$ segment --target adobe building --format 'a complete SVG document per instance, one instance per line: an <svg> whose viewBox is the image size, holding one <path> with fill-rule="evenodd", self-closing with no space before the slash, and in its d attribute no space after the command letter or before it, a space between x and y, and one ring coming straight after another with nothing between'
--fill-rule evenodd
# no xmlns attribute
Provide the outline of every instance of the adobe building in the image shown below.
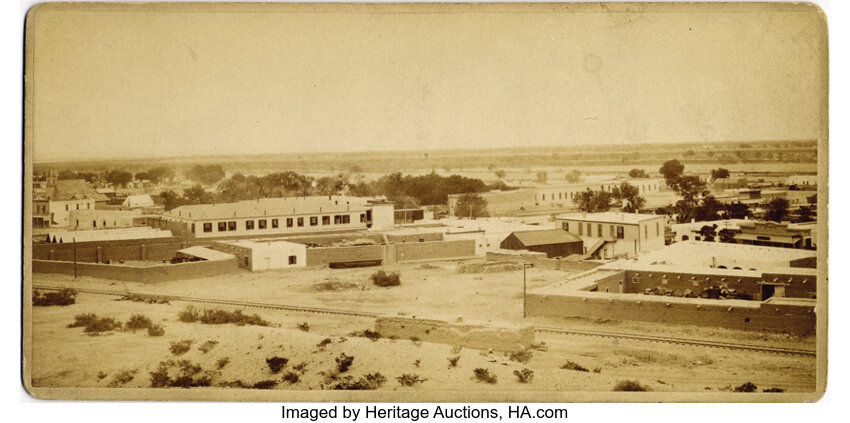
<svg viewBox="0 0 850 423"><path fill-rule="evenodd" d="M159 217L149 219L149 226L171 230L176 235L198 240L210 239L276 236L393 228L394 222L393 204L380 198L368 198L341 196L314 196L304 197L269 198L219 204L206 204L181 206L164 213Z"/></svg>
<svg viewBox="0 0 850 423"><path fill-rule="evenodd" d="M604 259L623 257L630 258L665 247L665 234L666 216L662 215L631 213L603 212L601 213L580 213L564 214L556 216L556 220L562 229L581 238L584 242L585 249L584 254Z"/></svg>
<svg viewBox="0 0 850 423"><path fill-rule="evenodd" d="M500 245L501 249L514 250L525 250L545 253L547 258L566 257L575 254L583 254L583 243L582 239L575 235L559 229L552 229L550 230L520 231L512 233L503 240Z"/></svg>
<svg viewBox="0 0 850 423"><path fill-rule="evenodd" d="M630 179L628 180L616 180L540 186L506 191L495 191L477 194L487 202L487 211L490 216L514 216L537 212L544 212L548 210L576 210L577 207L573 200L581 193L588 190L611 192L622 183L626 182L636 187L641 195L657 192L664 189L664 179ZM450 194L448 198L448 213L454 217L458 201L464 194Z"/></svg>
<svg viewBox="0 0 850 423"><path fill-rule="evenodd" d="M255 272L259 271L302 267L306 267L306 253L307 247L303 244L279 240L266 241L260 240L238 240L236 241L225 241L216 243L212 248L231 254L236 257L239 266Z"/></svg>

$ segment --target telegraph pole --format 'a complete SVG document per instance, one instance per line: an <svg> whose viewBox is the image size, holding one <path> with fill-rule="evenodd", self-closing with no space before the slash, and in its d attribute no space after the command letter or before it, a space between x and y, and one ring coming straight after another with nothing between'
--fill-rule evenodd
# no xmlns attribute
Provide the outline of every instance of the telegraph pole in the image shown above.
<svg viewBox="0 0 850 423"><path fill-rule="evenodd" d="M526 310L527 306L526 295L527 290L526 279L526 267L527 269L529 263L525 262L523 262L523 318L526 318Z"/></svg>
<svg viewBox="0 0 850 423"><path fill-rule="evenodd" d="M73 248L74 268L74 279L77 279L77 256L76 243L75 238L72 238Z"/></svg>

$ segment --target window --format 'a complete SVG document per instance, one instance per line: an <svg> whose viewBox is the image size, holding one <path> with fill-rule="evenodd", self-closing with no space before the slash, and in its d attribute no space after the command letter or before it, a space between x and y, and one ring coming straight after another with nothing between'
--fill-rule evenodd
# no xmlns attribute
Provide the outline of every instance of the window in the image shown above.
<svg viewBox="0 0 850 423"><path fill-rule="evenodd" d="M334 224L341 224L342 218L341 220L341 215L335 215L334 218Z"/></svg>
<svg viewBox="0 0 850 423"><path fill-rule="evenodd" d="M297 262L297 257L293 255L292 255L288 257L288 261L289 265L295 265Z"/></svg>
<svg viewBox="0 0 850 423"><path fill-rule="evenodd" d="M310 226L317 226L318 224L318 217L314 216L313 216L311 217L310 218Z"/></svg>
<svg viewBox="0 0 850 423"><path fill-rule="evenodd" d="M592 236L592 227L591 223L587 223L587 234L588 236Z"/></svg>
<svg viewBox="0 0 850 423"><path fill-rule="evenodd" d="M597 229L598 237L602 238L602 224L598 224Z"/></svg>
<svg viewBox="0 0 850 423"><path fill-rule="evenodd" d="M195 225L193 222L191 225L191 231L190 229L191 233L193 233L194 235L195 231Z"/></svg>
<svg viewBox="0 0 850 423"><path fill-rule="evenodd" d="M634 276L632 282L636 284L639 283L639 278L636 276Z"/></svg>
<svg viewBox="0 0 850 423"><path fill-rule="evenodd" d="M237 225L236 221L230 221L226 224L228 224L228 231L234 231L237 229Z"/></svg>
<svg viewBox="0 0 850 423"><path fill-rule="evenodd" d="M563 230L569 232L569 222L563 222L562 226Z"/></svg>
<svg viewBox="0 0 850 423"><path fill-rule="evenodd" d="M258 228L261 229L266 229L267 227L267 221L266 219L262 219L258 221Z"/></svg>
<svg viewBox="0 0 850 423"><path fill-rule="evenodd" d="M648 228L645 224L644 226L644 237L645 239L648 238Z"/></svg>
<svg viewBox="0 0 850 423"><path fill-rule="evenodd" d="M578 235L583 235L583 226L580 222L577 226L578 226Z"/></svg>
<svg viewBox="0 0 850 423"><path fill-rule="evenodd" d="M81 209L80 208L80 204L78 202L76 205L75 203L76 209L77 210Z"/></svg>
<svg viewBox="0 0 850 423"><path fill-rule="evenodd" d="M65 210L67 211L69 210L69 206L67 203L65 206Z"/></svg>
<svg viewBox="0 0 850 423"><path fill-rule="evenodd" d="M203 223L203 232L212 232L212 223Z"/></svg>
<svg viewBox="0 0 850 423"><path fill-rule="evenodd" d="M350 215L343 215L342 218L342 223L345 224L349 224L350 222Z"/></svg>
<svg viewBox="0 0 850 423"><path fill-rule="evenodd" d="M89 209L91 208L91 203L87 203L86 205L88 210Z"/></svg>
<svg viewBox="0 0 850 423"><path fill-rule="evenodd" d="M302 217L298 217L297 220L297 226L299 227L303 227L304 225L304 218Z"/></svg>
<svg viewBox="0 0 850 423"><path fill-rule="evenodd" d="M286 226L289 227L293 227L293 218L287 218L286 221Z"/></svg>
<svg viewBox="0 0 850 423"><path fill-rule="evenodd" d="M546 194L542 194L542 201L545 201L546 199Z"/></svg>
<svg viewBox="0 0 850 423"><path fill-rule="evenodd" d="M246 220L245 223L245 229L248 230L253 230L255 222L252 220Z"/></svg>
<svg viewBox="0 0 850 423"><path fill-rule="evenodd" d="M659 222L656 222L656 236L659 236L660 234L660 226Z"/></svg>
<svg viewBox="0 0 850 423"><path fill-rule="evenodd" d="M615 227L614 225L610 225L610 237L613 239L615 236Z"/></svg>
<svg viewBox="0 0 850 423"><path fill-rule="evenodd" d="M330 216L322 216L322 225L330 225ZM363 219L364 215L361 215L361 222Z"/></svg>
<svg viewBox="0 0 850 423"><path fill-rule="evenodd" d="M617 238L620 239L624 239L624 227L622 226L617 226Z"/></svg>
<svg viewBox="0 0 850 423"><path fill-rule="evenodd" d="M361 213L360 216L360 221L361 223L365 223L366 221L366 215L365 213Z"/></svg>
<svg viewBox="0 0 850 423"><path fill-rule="evenodd" d="M93 227L95 228L97 227L97 223L95 219L93 222Z"/></svg>
<svg viewBox="0 0 850 423"><path fill-rule="evenodd" d="M225 222L218 222L218 230L219 232L223 232L227 230L227 223Z"/></svg>
<svg viewBox="0 0 850 423"><path fill-rule="evenodd" d="M272 219L271 224L272 222L272 228L278 228L279 224L279 223L278 219Z"/></svg>

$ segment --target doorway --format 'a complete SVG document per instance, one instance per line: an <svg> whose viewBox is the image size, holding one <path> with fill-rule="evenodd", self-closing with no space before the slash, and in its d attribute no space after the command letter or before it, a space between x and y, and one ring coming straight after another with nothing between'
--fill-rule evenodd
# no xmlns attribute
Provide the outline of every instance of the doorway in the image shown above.
<svg viewBox="0 0 850 423"><path fill-rule="evenodd" d="M762 296L761 300L764 301L774 296L775 292L775 285L763 284L762 285Z"/></svg>

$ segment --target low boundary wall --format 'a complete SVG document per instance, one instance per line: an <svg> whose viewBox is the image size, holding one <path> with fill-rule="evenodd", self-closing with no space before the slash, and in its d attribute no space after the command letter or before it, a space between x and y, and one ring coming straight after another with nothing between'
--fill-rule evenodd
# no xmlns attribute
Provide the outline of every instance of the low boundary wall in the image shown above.
<svg viewBox="0 0 850 423"><path fill-rule="evenodd" d="M489 349L514 352L530 348L535 339L535 330L533 325L509 324L500 325L477 323L450 322L431 319L421 319L392 316L380 316L376 319L375 328L383 337L394 336L401 339L417 338L422 341L427 342L460 346L475 349Z"/></svg>
<svg viewBox="0 0 850 423"><path fill-rule="evenodd" d="M815 331L816 315L813 302L809 305L771 304L770 300L763 302L736 300L717 300L690 298L664 297L634 294L609 294L597 292L578 291L574 294L554 294L529 293L527 297L527 311L529 316L578 317L593 319L606 319L630 321L707 326L749 330L759 330L790 333L796 335L813 335Z"/></svg>
<svg viewBox="0 0 850 423"><path fill-rule="evenodd" d="M106 264L78 262L76 266L78 275L133 282L150 283L199 278L218 275L233 272L238 270L236 258L226 260L200 261L142 267L117 264ZM56 273L70 275L74 275L74 262L65 261L39 260L35 258L32 262L32 273Z"/></svg>
<svg viewBox="0 0 850 423"><path fill-rule="evenodd" d="M126 240L104 241L80 242L76 243L76 256L77 262L100 263L98 262L125 260L170 260L179 249L185 248L190 245L180 237L165 238L139 239ZM74 261L74 244L70 243L32 244L32 258L40 260Z"/></svg>
<svg viewBox="0 0 850 423"><path fill-rule="evenodd" d="M332 263L341 263L359 261L381 260L385 264L411 262L427 260L453 259L470 257L475 255L475 240L454 240L448 241L413 242L408 243L371 245L344 247L326 247L306 248L306 263L307 267L316 266L326 266Z"/></svg>
<svg viewBox="0 0 850 423"><path fill-rule="evenodd" d="M521 261L530 263L535 267L551 270L570 271L586 271L602 265L599 263L584 261L572 261L546 258L542 253L531 252L528 254L507 254L495 252L486 252L486 259L493 261Z"/></svg>

